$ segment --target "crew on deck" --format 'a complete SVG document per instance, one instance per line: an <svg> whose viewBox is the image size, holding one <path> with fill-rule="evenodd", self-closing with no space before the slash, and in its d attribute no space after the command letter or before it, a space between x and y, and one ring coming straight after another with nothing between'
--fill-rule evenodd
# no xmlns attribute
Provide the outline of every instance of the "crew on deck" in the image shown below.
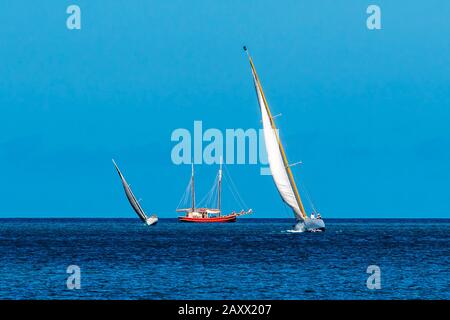
<svg viewBox="0 0 450 320"><path fill-rule="evenodd" d="M321 213L317 213L317 217L316 218L314 212L312 212L310 216L311 219L322 219L321 215L319 214Z"/></svg>

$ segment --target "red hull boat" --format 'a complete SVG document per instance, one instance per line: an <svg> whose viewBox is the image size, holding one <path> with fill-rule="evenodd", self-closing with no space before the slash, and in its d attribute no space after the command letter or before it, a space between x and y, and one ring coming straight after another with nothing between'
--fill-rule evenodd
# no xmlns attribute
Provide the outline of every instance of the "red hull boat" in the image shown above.
<svg viewBox="0 0 450 320"><path fill-rule="evenodd" d="M215 217L211 217L199 218L183 216L178 217L178 220L181 222L202 223L222 223L235 222L236 220L237 215L235 214L231 214L231 215Z"/></svg>
<svg viewBox="0 0 450 320"><path fill-rule="evenodd" d="M192 173L190 181L180 203L184 203L183 199L188 201L188 195L191 194L191 207L182 209L177 208L177 212L185 212L185 216L179 216L177 220L181 222L200 223L224 223L235 222L237 217L246 214L251 214L253 210L242 210L239 212L232 211L231 213L224 215L221 214L221 196L222 174L222 160L221 162L219 171L212 189L210 191L206 198L213 199L216 195L217 203L211 207L202 207L200 208L196 206L195 198L194 177L194 167L192 163Z"/></svg>

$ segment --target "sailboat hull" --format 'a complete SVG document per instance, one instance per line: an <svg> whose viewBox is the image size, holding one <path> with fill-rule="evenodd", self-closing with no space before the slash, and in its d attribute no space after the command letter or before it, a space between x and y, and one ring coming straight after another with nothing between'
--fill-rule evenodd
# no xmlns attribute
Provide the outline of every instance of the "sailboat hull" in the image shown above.
<svg viewBox="0 0 450 320"><path fill-rule="evenodd" d="M232 214L231 215L216 217L207 217L203 218L199 217L185 217L187 216L178 217L178 220L181 222L202 223L222 223L235 222L236 220L236 216L238 215Z"/></svg>
<svg viewBox="0 0 450 320"><path fill-rule="evenodd" d="M295 226L295 230L298 231L314 232L321 231L325 231L325 224L323 220L321 219L315 219L307 218L303 221L298 222Z"/></svg>
<svg viewBox="0 0 450 320"><path fill-rule="evenodd" d="M158 221L158 218L156 216L152 216L150 217L145 220L145 224L149 226L154 225L156 225Z"/></svg>

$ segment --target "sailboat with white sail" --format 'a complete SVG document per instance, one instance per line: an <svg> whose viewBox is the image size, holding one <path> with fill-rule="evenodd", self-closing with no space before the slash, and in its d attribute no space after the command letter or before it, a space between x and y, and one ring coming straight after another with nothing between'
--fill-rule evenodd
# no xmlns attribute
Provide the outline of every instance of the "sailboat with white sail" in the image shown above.
<svg viewBox="0 0 450 320"><path fill-rule="evenodd" d="M112 160L113 163L117 171L122 182L123 187L127 198L129 202L133 209L141 220L147 225L155 225L158 221L158 217L155 215L147 216L143 209L142 208L139 202L134 195L129 184L126 181L123 175L114 160Z"/></svg>
<svg viewBox="0 0 450 320"><path fill-rule="evenodd" d="M261 113L265 144L271 173L276 186L282 199L293 211L296 220L295 231L309 231L313 232L318 231L325 231L325 223L321 217L308 217L306 213L291 170L291 166L288 161L285 151L280 139L275 123L265 96L257 73L252 58L244 45L244 50L247 54L250 63L254 85L255 87L257 98Z"/></svg>

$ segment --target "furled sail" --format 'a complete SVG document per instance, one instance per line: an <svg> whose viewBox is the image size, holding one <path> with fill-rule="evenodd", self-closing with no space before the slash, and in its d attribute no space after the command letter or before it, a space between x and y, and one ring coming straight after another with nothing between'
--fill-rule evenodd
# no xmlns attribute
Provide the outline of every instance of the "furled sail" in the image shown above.
<svg viewBox="0 0 450 320"><path fill-rule="evenodd" d="M128 200L132 207L139 217L143 222L146 222L148 218L137 200L132 192L132 191L118 167L114 160L112 160L113 163L119 175L122 182L125 193Z"/></svg>
<svg viewBox="0 0 450 320"><path fill-rule="evenodd" d="M297 219L303 220L306 216L305 211L296 186L282 145L273 119L255 68L251 57L245 47L244 48L248 55L251 67L256 93L262 116L262 120L265 143L270 168L273 179L283 201L292 208Z"/></svg>

